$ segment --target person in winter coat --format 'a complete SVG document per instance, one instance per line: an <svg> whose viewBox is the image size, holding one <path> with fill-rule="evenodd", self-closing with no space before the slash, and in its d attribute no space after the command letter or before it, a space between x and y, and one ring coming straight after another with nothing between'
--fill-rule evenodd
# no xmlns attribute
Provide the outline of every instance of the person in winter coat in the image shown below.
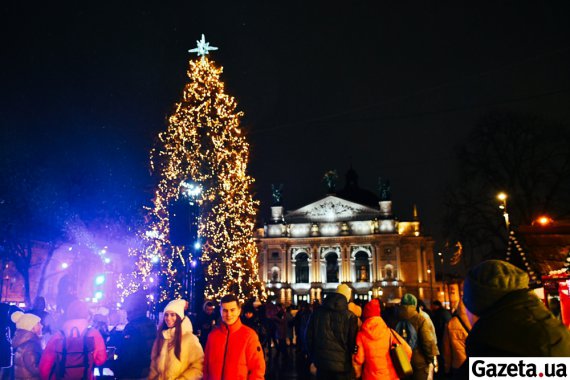
<svg viewBox="0 0 570 380"><path fill-rule="evenodd" d="M63 348L63 343L68 341L74 335L85 336L88 344L87 353L87 358L88 366L81 370L87 380L93 380L93 366L101 366L106 362L107 356L105 343L100 333L95 329L89 327L89 321L90 316L87 304L79 300L75 300L68 305L64 316L65 320L62 330L54 333L48 342L41 358L39 367L41 380L55 380L58 375L55 370L61 370L67 372L70 368L61 369ZM70 369L74 371L77 369Z"/></svg>
<svg viewBox="0 0 570 380"><path fill-rule="evenodd" d="M156 339L152 349L150 371L148 378L150 380L173 380L177 379L194 380L201 379L203 374L204 353L198 339L193 333L192 325L188 317L185 316L185 310L187 307L187 302L181 298L168 303L164 310L163 321L158 330Z"/></svg>
<svg viewBox="0 0 570 380"><path fill-rule="evenodd" d="M203 348L205 348L208 336L216 324L217 318L218 320L218 315L215 311L215 305L212 301L208 300L204 302L202 309L199 312L197 318L197 335L199 336L199 340Z"/></svg>
<svg viewBox="0 0 570 380"><path fill-rule="evenodd" d="M255 331L262 346L262 348L266 339L267 339L266 334L265 326L263 324L257 316L254 308L250 303L242 308L243 312L240 318L242 324L249 327Z"/></svg>
<svg viewBox="0 0 570 380"><path fill-rule="evenodd" d="M11 371L13 363L12 360L12 353L11 340L15 333L16 327L11 319L11 315L17 311L22 311L21 309L13 305L9 305L8 303L0 303L0 380L12 376Z"/></svg>
<svg viewBox="0 0 570 380"><path fill-rule="evenodd" d="M341 284L337 286L336 292L345 295L348 301L348 310L352 312L357 318L358 326L359 330L362 324L361 318L362 316L362 308L351 300L352 296L352 290L347 284Z"/></svg>
<svg viewBox="0 0 570 380"><path fill-rule="evenodd" d="M472 326L471 323L467 317L465 305L460 301L454 314L446 326L442 339L442 355L444 359L444 366L445 372L449 377L453 379L457 378L459 369L467 359L465 347L465 342L470 330Z"/></svg>
<svg viewBox="0 0 570 380"><path fill-rule="evenodd" d="M231 293L222 297L220 304L220 310L222 323L214 328L209 335L206 347L204 367L204 380L261 380L265 378L265 364L264 353L256 332L252 329L242 324L240 320L241 307L236 296Z"/></svg>
<svg viewBox="0 0 570 380"><path fill-rule="evenodd" d="M468 312L468 317L477 316L478 320L474 324L466 340L467 357L570 357L570 333L560 321L554 317L537 296L528 287L529 279L527 273L507 262L499 260L488 260L471 269L465 279L463 300Z"/></svg>
<svg viewBox="0 0 570 380"><path fill-rule="evenodd" d="M400 317L405 320L409 321L417 333L417 342L415 347L412 347L412 355L411 362L413 370L412 378L415 380L424 380L433 378L435 358L439 353L437 346L435 332L431 321L417 311L417 299L414 295L407 293L402 298L400 309Z"/></svg>
<svg viewBox="0 0 570 380"><path fill-rule="evenodd" d="M381 307L378 299L373 299L364 306L363 317L364 321L357 335L356 340L357 351L353 356L353 365L357 379L362 374L362 380L399 379L390 356L390 349L393 344L400 344L410 360L412 353L412 349L401 336L387 326L381 316ZM364 371L362 372L362 367L364 367Z"/></svg>
<svg viewBox="0 0 570 380"><path fill-rule="evenodd" d="M115 375L118 379L147 379L150 372L150 365L152 348L156 335L156 328L155 323L146 316L147 306L146 295L140 291L132 294L126 298L124 305L127 315L128 322L123 331L120 342L117 346L117 359L114 364L113 370Z"/></svg>
<svg viewBox="0 0 570 380"><path fill-rule="evenodd" d="M42 326L40 317L30 313L25 314L20 311L16 311L11 316L12 321L16 324L17 329L14 337L12 341L12 346L15 354L14 361L14 376L16 380L23 379L27 379L31 380L40 378L38 367L42 351L40 338L42 331Z"/></svg>
<svg viewBox="0 0 570 380"><path fill-rule="evenodd" d="M356 341L357 325L357 317L348 310L348 297L340 293L331 293L325 299L322 305L312 314L306 333L306 340L312 372L316 371L317 379L337 380L351 380L353 375L352 358Z"/></svg>

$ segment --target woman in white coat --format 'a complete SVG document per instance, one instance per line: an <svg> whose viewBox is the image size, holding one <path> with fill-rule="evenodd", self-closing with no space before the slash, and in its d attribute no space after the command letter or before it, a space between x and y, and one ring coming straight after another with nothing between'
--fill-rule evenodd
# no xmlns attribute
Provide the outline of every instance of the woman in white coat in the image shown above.
<svg viewBox="0 0 570 380"><path fill-rule="evenodd" d="M186 300L178 299L170 302L164 310L163 321L158 330L156 339L152 348L149 380L174 380L178 379L193 380L202 379L203 369L204 353L197 337L193 334L191 321L183 314L187 304Z"/></svg>

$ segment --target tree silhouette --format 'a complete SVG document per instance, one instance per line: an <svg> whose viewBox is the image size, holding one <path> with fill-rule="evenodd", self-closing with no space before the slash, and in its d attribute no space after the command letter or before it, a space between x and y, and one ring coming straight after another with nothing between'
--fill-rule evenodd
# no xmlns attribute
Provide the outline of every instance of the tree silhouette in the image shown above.
<svg viewBox="0 0 570 380"><path fill-rule="evenodd" d="M492 113L481 119L469 137L458 150L458 180L449 186L445 196L444 234L449 242L460 241L463 247L463 263L467 268L484 258L503 258L506 250L508 236L506 226L496 197L499 192L507 193L507 209L512 227L531 224L536 217L545 213L555 218L567 217L570 212L570 134L568 128L535 115L516 113Z"/></svg>

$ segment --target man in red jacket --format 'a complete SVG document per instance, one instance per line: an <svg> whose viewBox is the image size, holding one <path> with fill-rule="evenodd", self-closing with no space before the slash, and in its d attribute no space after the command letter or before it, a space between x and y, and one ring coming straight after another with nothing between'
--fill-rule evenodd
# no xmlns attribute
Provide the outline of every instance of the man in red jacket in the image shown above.
<svg viewBox="0 0 570 380"><path fill-rule="evenodd" d="M220 307L222 323L209 334L206 346L204 364L204 379L221 380L244 379L253 380L264 379L265 369L264 354L256 332L252 329L242 324L240 320L241 307L235 295L229 294L222 297Z"/></svg>

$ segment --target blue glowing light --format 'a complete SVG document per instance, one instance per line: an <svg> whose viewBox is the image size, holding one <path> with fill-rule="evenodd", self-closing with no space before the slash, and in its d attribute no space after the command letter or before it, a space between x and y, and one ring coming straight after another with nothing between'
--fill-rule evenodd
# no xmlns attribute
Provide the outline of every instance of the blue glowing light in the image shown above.
<svg viewBox="0 0 570 380"><path fill-rule="evenodd" d="M195 250L199 250L201 248L201 244L198 240L196 243L195 241L194 248Z"/></svg>
<svg viewBox="0 0 570 380"><path fill-rule="evenodd" d="M95 279L95 284L98 285L102 285L105 281L105 276L103 275L98 275Z"/></svg>
<svg viewBox="0 0 570 380"><path fill-rule="evenodd" d="M98 300L102 299L103 297L103 292L101 291L97 291L95 294L94 298Z"/></svg>
<svg viewBox="0 0 570 380"><path fill-rule="evenodd" d="M151 262L155 264L159 262L160 259L158 255L152 255L151 260Z"/></svg>

